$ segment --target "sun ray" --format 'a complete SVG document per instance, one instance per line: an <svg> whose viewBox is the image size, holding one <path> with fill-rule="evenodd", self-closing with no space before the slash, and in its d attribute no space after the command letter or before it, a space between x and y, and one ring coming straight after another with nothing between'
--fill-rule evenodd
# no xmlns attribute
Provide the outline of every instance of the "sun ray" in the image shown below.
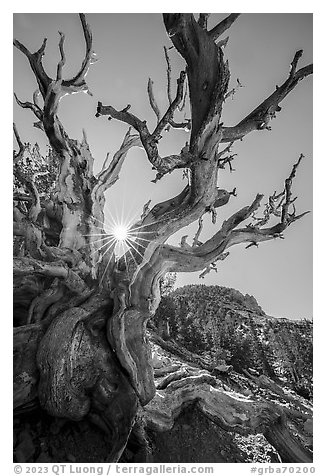
<svg viewBox="0 0 326 476"><path fill-rule="evenodd" d="M128 247L128 251L130 254L130 255L132 258L136 266L138 266L138 264L132 252L132 248L130 247Z"/></svg>
<svg viewBox="0 0 326 476"><path fill-rule="evenodd" d="M138 237L136 237L133 239L140 240L150 243L154 243L161 244L159 241L155 240L148 240L148 239L137 236Z"/></svg>
<svg viewBox="0 0 326 476"><path fill-rule="evenodd" d="M109 234L105 232L104 233L100 233L96 234L97 233L86 234L81 235L84 237L99 236L106 236Z"/></svg>
<svg viewBox="0 0 326 476"><path fill-rule="evenodd" d="M130 282L130 276L128 264L126 256L130 248L131 247L127 247L127 250L124 252L123 257L125 262L126 268L128 279ZM126 245L125 242L124 245ZM132 254L131 255L132 257Z"/></svg>
<svg viewBox="0 0 326 476"><path fill-rule="evenodd" d="M90 246L94 244L102 242L107 239L109 239L110 235L106 234L105 233L104 237L97 240L93 240L89 242L86 243L79 248L84 248L88 246ZM90 236L92 236L91 234ZM98 247L97 249L99 249Z"/></svg>
<svg viewBox="0 0 326 476"><path fill-rule="evenodd" d="M86 216L87 214L89 218L90 217L94 220L98 221L101 225L105 226L105 223L103 222L99 219L93 215L89 213L86 212Z"/></svg>
<svg viewBox="0 0 326 476"><path fill-rule="evenodd" d="M129 245L130 246L137 252L142 259L143 259L144 256L137 250L131 241L130 240L130 243L128 239L127 241Z"/></svg>
<svg viewBox="0 0 326 476"><path fill-rule="evenodd" d="M103 272L102 276L100 280L99 285L101 285L107 270L111 261L111 259L114 253L114 248L115 250L114 246L113 248L108 261ZM102 260L106 254L109 250L111 248L112 244L109 247L102 256Z"/></svg>
<svg viewBox="0 0 326 476"><path fill-rule="evenodd" d="M140 246L144 249L146 250L146 247L140 243L138 241L137 243L137 238L131 237L131 235L128 239L134 243L138 246Z"/></svg>
<svg viewBox="0 0 326 476"><path fill-rule="evenodd" d="M149 240L145 238L141 237L137 235L134 239L139 240L150 242L155 241L153 240Z"/></svg>
<svg viewBox="0 0 326 476"><path fill-rule="evenodd" d="M155 220L151 222L146 224L142 224L138 226L132 227L133 230L136 230L151 226L160 222L160 220ZM134 224L137 225L137 224L138 223Z"/></svg>
<svg viewBox="0 0 326 476"><path fill-rule="evenodd" d="M108 245L112 246L111 245L115 244L115 240L111 238L109 239L108 237L108 240L101 246L92 251L90 255L92 256L94 254L99 251L106 246Z"/></svg>
<svg viewBox="0 0 326 476"><path fill-rule="evenodd" d="M101 278L99 282L99 285L101 285L103 281L105 275L110 264L112 256L114 252L114 249L113 249L110 256L108 261L102 274Z"/></svg>
<svg viewBox="0 0 326 476"><path fill-rule="evenodd" d="M104 242L104 240L108 240L113 238L109 235L105 235L107 236L97 240L93 240L89 243L87 244L91 244L90 245L102 242ZM85 246L87 246L86 244Z"/></svg>

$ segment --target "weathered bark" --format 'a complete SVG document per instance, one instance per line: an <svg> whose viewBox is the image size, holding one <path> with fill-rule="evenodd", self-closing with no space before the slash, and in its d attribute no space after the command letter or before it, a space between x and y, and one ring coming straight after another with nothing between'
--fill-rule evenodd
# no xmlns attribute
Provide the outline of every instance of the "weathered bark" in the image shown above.
<svg viewBox="0 0 326 476"><path fill-rule="evenodd" d="M167 271L211 270L216 260L225 259L228 247L245 242L252 244L278 237L289 225L302 216L290 213L292 181L301 157L286 182L284 192L273 198L273 207L269 208L262 219L244 228L237 227L258 209L262 196L258 194L252 204L239 210L226 221L210 240L203 244L199 241L200 227L191 247L184 239L180 247L169 246L165 243L172 234L209 213L216 219L216 208L226 205L235 191L229 192L218 187L218 172L229 160L230 145L219 152L220 143L234 141L252 130L265 127L267 112L269 117L277 111L278 103L306 76L311 73L311 66L295 71L300 54L295 55L288 80L257 109L234 128L222 127L221 115L230 75L221 44L214 41L237 19L238 14L232 14L211 30L207 32L207 14L201 14L198 23L192 14L163 14L165 27L176 49L186 61L186 72L180 72L175 99L169 98L169 106L163 115L157 111L150 82L148 93L158 121L152 133L145 122L129 112L130 105L120 111L98 103L96 116L108 115L131 126L109 165L107 157L99 174L94 176L93 159L85 134L81 142L69 138L57 115L61 99L68 94L89 91L86 82L86 73L96 58L92 48L92 33L82 13L80 17L86 46L86 53L79 72L71 79L63 80L63 70L66 60L64 49L64 35L60 33L59 47L60 57L55 78L49 78L41 63L46 46L46 39L39 50L32 53L16 39L13 44L27 57L39 87L31 102L23 102L16 97L19 106L32 110L38 121L35 125L44 131L58 159L58 174L55 192L46 201L39 196L34 180L19 172L19 163L24 153L24 146L15 127L15 135L20 150L14 156L17 179L24 185L25 193L15 194L14 235L25 244L23 248L17 245L14 263L16 322L20 326L15 331L15 407L18 412L39 404L54 416L76 420L89 417L111 436L112 446L109 451L108 461L118 460L125 446L136 414L138 401L144 406L154 398L156 390L146 330L147 321L154 315L160 300L159 281ZM114 254L114 239L104 231L105 191L116 182L128 151L134 146L143 148L151 164L157 171L156 180L178 168L188 168L189 183L179 195L151 207L146 206L140 219L131 229L133 247L117 261ZM160 157L158 147L161 136L170 125L175 126L174 113L183 100L186 76L189 84L191 112L190 140L178 154ZM270 417L257 424L254 410L248 424L228 411L229 399L214 392L214 405L224 405L219 416L211 412L221 425L254 431L262 424L276 421L270 407ZM271 215L280 217L280 223L269 228L262 228ZM188 387L189 400L202 397L197 388ZM270 437L277 440L284 430L278 428ZM211 414L204 397L201 409ZM49 246L45 238L51 236L57 244ZM200 376L204 389L210 377Z"/></svg>

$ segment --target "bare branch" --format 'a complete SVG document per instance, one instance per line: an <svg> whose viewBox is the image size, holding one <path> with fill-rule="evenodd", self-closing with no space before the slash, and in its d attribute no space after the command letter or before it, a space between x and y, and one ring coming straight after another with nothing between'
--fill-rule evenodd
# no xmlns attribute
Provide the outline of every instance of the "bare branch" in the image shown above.
<svg viewBox="0 0 326 476"><path fill-rule="evenodd" d="M40 109L41 112L42 110L39 103L39 99L40 93L39 89L36 89L33 94L33 101L34 105Z"/></svg>
<svg viewBox="0 0 326 476"><path fill-rule="evenodd" d="M194 237L193 242L193 246L200 246L198 245L203 244L199 241L199 237L203 227L203 216L201 216L198 221L198 229Z"/></svg>
<svg viewBox="0 0 326 476"><path fill-rule="evenodd" d="M59 46L60 53L61 55L61 59L58 64L57 69L57 75L56 77L57 81L62 80L62 70L65 63L66 59L63 46L64 46L65 35L61 32L59 32L60 37Z"/></svg>
<svg viewBox="0 0 326 476"><path fill-rule="evenodd" d="M25 152L25 147L21 140L15 123L13 123L13 128L15 137L19 147L19 150L16 154L14 151L14 164L20 160L23 156L24 150Z"/></svg>
<svg viewBox="0 0 326 476"><path fill-rule="evenodd" d="M291 224L305 216L309 211L303 212L302 214L296 215L296 211L294 206L293 213L289 213L289 207L296 200L292 198L292 181L296 174L297 169L301 161L304 156L301 154L298 160L294 165L289 176L285 181L285 187L284 191L277 195L274 193L270 198L268 203L266 206L263 218L257 220L255 225L250 224L244 229L238 229L233 231L230 237L230 240L227 247L244 242L249 242L256 246L260 242L270 240L276 238L283 238L282 232ZM262 228L269 220L272 215L280 218L280 222L273 226L266 228ZM276 202L280 199L279 203Z"/></svg>
<svg viewBox="0 0 326 476"><path fill-rule="evenodd" d="M177 87L177 91L175 99L173 100L168 109L156 127L151 136L153 140L158 140L160 135L163 130L173 117L173 115L179 104L181 103L183 95L183 90L184 82L186 78L186 73L183 71L181 71L179 78L177 82L178 86Z"/></svg>
<svg viewBox="0 0 326 476"><path fill-rule="evenodd" d="M169 123L170 126L176 129L182 129L188 132L191 130L191 121L190 119L186 119L186 122L178 123L177 124L174 120L170 120Z"/></svg>
<svg viewBox="0 0 326 476"><path fill-rule="evenodd" d="M137 117L129 112L126 108L120 111L118 111L111 106L103 106L101 102L98 102L96 117L104 115L108 115L108 116L126 123L135 128L139 134L141 142L149 160L158 173L154 182L156 182L167 173L171 172L176 168L184 168L194 157L186 150L181 151L180 155L173 155L161 158L158 151L157 143L159 139L157 136L158 132L167 124L170 115L169 111L177 106L173 102L168 111L157 126L153 134L150 133L147 126L146 121L142 121Z"/></svg>
<svg viewBox="0 0 326 476"><path fill-rule="evenodd" d="M172 99L171 86L171 72L172 74L170 59L168 54L168 50L164 45L165 60L166 58L167 68L167 93L169 104L171 105L173 101ZM173 128L177 128L179 129L181 128L190 131L191 127L191 122L192 121L188 120L185 122L181 123L177 123L172 119L169 120L169 126L170 124ZM186 81L185 92L183 95L183 100L181 106L179 103L177 106L178 110L181 111L184 109L186 101L187 93L187 83Z"/></svg>
<svg viewBox="0 0 326 476"><path fill-rule="evenodd" d="M291 64L290 73L286 81L279 87L277 86L275 91L265 100L247 116L234 127L222 127L223 135L221 142L228 142L241 139L249 133L255 130L270 129L269 122L276 117L277 112L281 111L279 104L294 88L301 80L313 73L313 68L312 64L304 67L297 71L296 70L297 64L302 54L302 50L297 51Z"/></svg>
<svg viewBox="0 0 326 476"><path fill-rule="evenodd" d="M188 95L188 83L186 80L185 87L185 92L184 94L182 103L178 108L180 112L184 110L186 104L186 100ZM191 122L190 120L186 120L189 122L189 131L191 128L190 124Z"/></svg>
<svg viewBox="0 0 326 476"><path fill-rule="evenodd" d="M295 54L293 61L291 63L290 73L290 77L292 77L293 79L294 74L295 74L299 59L301 58L303 54L303 50L298 50Z"/></svg>
<svg viewBox="0 0 326 476"><path fill-rule="evenodd" d="M170 106L172 102L171 85L171 65L170 60L167 49L164 45L165 60L166 58L167 68L167 94L169 102Z"/></svg>
<svg viewBox="0 0 326 476"><path fill-rule="evenodd" d="M224 100L226 100L230 95L233 100L235 94L237 91L239 89L243 87L244 87L241 83L238 77L237 79L237 83L236 87L235 87L226 94Z"/></svg>
<svg viewBox="0 0 326 476"><path fill-rule="evenodd" d="M218 270L215 262L213 262L203 270L201 274L199 276L200 279L202 279L213 270L216 272L218 272Z"/></svg>
<svg viewBox="0 0 326 476"><path fill-rule="evenodd" d="M208 32L211 38L211 39L215 40L221 36L226 30L230 28L235 21L239 16L241 14L237 13L232 13L234 14L231 14L223 20L212 29Z"/></svg>
<svg viewBox="0 0 326 476"><path fill-rule="evenodd" d="M226 253L221 253L220 255L216 257L215 261L209 264L202 272L199 276L199 278L203 279L205 276L213 270L216 272L218 272L216 261L222 261L228 257L230 253L228 252L224 252Z"/></svg>
<svg viewBox="0 0 326 476"><path fill-rule="evenodd" d="M263 195L258 194L252 204L243 208L232 215L229 219L225 220L220 229L213 237L201 245L194 247L184 246L180 248L173 247L166 245L162 246L161 254L162 260L170 263L169 269L173 271L189 272L203 269L205 266L204 275L211 270L211 263L213 263L218 259L223 259L224 255L229 253L224 251L229 247L246 242L250 244L246 248L253 246L257 246L259 242L266 241L277 238L282 238L282 232L289 224L305 215L305 213L296 217L288 216L286 222L278 224L270 228L265 228L261 229L257 227L249 225L245 228L237 228L237 226L251 216L258 208L262 199ZM298 163L296 163L292 171L288 180L289 187L291 186L290 182L294 176ZM214 265L213 269L217 268Z"/></svg>
<svg viewBox="0 0 326 476"><path fill-rule="evenodd" d="M147 89L149 100L151 107L155 114L157 118L157 123L159 123L161 118L161 114L158 106L155 99L153 91L153 81L149 77Z"/></svg>
<svg viewBox="0 0 326 476"><path fill-rule="evenodd" d="M200 13L199 16L198 23L200 27L206 30L207 30L207 22L210 15L209 13Z"/></svg>
<svg viewBox="0 0 326 476"><path fill-rule="evenodd" d="M228 43L229 37L226 37L226 38L220 41L216 44L218 46L216 47L222 48L226 47L227 43Z"/></svg>
<svg viewBox="0 0 326 476"><path fill-rule="evenodd" d="M99 117L105 115L109 116L109 120L111 118L116 119L128 124L138 131L140 135L142 142L147 140L151 135L147 127L146 121L142 121L136 116L127 111L132 107L129 105L125 108L120 111L117 110L111 106L105 106L99 101L97 107L96 117Z"/></svg>
<svg viewBox="0 0 326 476"><path fill-rule="evenodd" d="M103 166L101 171L97 177L97 185L93 188L96 189L96 194L102 193L114 184L119 178L119 174L128 151L135 146L141 147L141 143L138 134L131 134L131 127L127 132L122 143L119 150L115 153L111 162L108 167Z"/></svg>
<svg viewBox="0 0 326 476"><path fill-rule="evenodd" d="M231 163L238 154L231 154L226 157L222 157L226 154L230 152L234 142L232 142L220 152L216 154L216 156L217 164L218 168L224 169L226 164L230 165L229 166L230 172L234 171L234 170Z"/></svg>
<svg viewBox="0 0 326 476"><path fill-rule="evenodd" d="M42 111L38 105L34 103L34 104L30 102L27 101L25 102L20 101L15 93L14 92L14 96L18 105L23 108L32 110L35 115L38 119L42 121L43 117L43 115Z"/></svg>
<svg viewBox="0 0 326 476"><path fill-rule="evenodd" d="M38 83L39 89L44 100L44 106L42 111L37 102L34 94L34 104L28 102L23 103L16 98L17 102L23 107L31 109L40 121L33 125L45 130L51 145L60 155L64 149L65 150L69 148L67 136L62 125L56 116L60 100L64 95L79 92L89 92L85 79L87 73L90 65L96 60L95 55L92 50L92 37L90 28L85 19L85 15L80 14L80 17L86 44L86 53L80 70L71 80L62 80L62 69L65 63L65 56L63 47L64 43L64 35L60 32L59 48L61 57L57 67L56 79L51 79L45 72L43 67L42 60L46 44L46 38L40 49L35 53L30 53L28 49L17 40L14 41L14 45L27 56Z"/></svg>
<svg viewBox="0 0 326 476"><path fill-rule="evenodd" d="M83 61L80 69L78 73L71 79L62 81L62 86L63 90L67 93L82 91L89 92L89 90L85 80L85 78L88 72L90 65L95 63L97 60L96 54L92 49L92 35L91 30L89 25L86 21L85 14L79 14L83 30L86 46L86 50L85 57Z"/></svg>
<svg viewBox="0 0 326 476"><path fill-rule="evenodd" d="M14 46L22 52L26 56L29 61L32 70L37 80L39 87L41 93L44 99L45 99L47 92L49 86L52 80L46 73L43 66L42 62L42 58L45 50L47 39L45 38L42 45L39 50L32 54L24 45L17 40L14 40Z"/></svg>
<svg viewBox="0 0 326 476"><path fill-rule="evenodd" d="M148 214L150 210L149 206L151 202L151 200L150 200L144 205L143 210L140 218L141 220L141 221L145 219Z"/></svg>
<svg viewBox="0 0 326 476"><path fill-rule="evenodd" d="M252 242L248 245L244 248L247 249L248 249L253 246L257 247L259 246L257 242L254 241Z"/></svg>
<svg viewBox="0 0 326 476"><path fill-rule="evenodd" d="M282 209L281 221L283 224L287 224L289 222L294 221L295 217L295 208L292 215L289 214L289 206L293 203L295 199L291 201L292 195L292 183L294 178L296 174L297 169L305 155L301 154L298 160L293 166L292 170L289 176L285 181L285 200ZM305 214L307 213L309 212L305 212ZM295 218L298 219L298 217Z"/></svg>
<svg viewBox="0 0 326 476"><path fill-rule="evenodd" d="M190 249L192 248L187 242L188 235L183 235L185 236L182 236L180 243L180 248L184 249L188 250L186 249Z"/></svg>

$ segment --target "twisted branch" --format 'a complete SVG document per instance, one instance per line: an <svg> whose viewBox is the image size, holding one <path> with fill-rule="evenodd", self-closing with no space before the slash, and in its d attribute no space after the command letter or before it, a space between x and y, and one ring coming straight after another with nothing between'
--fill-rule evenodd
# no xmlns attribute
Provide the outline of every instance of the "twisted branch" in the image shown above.
<svg viewBox="0 0 326 476"><path fill-rule="evenodd" d="M286 81L280 86L276 86L276 90L265 100L247 116L235 126L231 127L223 127L222 130L223 135L221 141L222 142L230 142L241 139L249 133L255 130L270 129L269 122L276 117L277 112L281 111L279 104L294 88L302 79L312 74L313 70L313 65L311 64L304 67L299 70L296 70L298 62L302 55L302 50L298 50L295 54L293 61L291 63L291 67L289 75Z"/></svg>

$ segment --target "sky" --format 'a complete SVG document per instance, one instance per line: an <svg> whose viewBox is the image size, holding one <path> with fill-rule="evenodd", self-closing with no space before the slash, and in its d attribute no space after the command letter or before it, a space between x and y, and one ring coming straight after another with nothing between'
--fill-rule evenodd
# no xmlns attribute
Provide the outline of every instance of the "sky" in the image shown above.
<svg viewBox="0 0 326 476"><path fill-rule="evenodd" d="M108 122L106 117L95 118L97 100L120 109L129 104L133 113L142 119L146 119L150 128L155 126L155 116L149 105L146 89L149 76L154 82L155 96L163 112L167 106L166 89L166 67L162 46L171 44L166 34L160 14L90 14L86 16L93 33L94 49L99 59L90 69L86 80L94 97L82 94L66 97L60 102L59 116L71 138L81 138L84 128L94 157L96 170L100 169L107 153L113 154L122 142L127 126L114 120ZM219 186L228 190L237 187L238 197L232 197L228 206L219 209L217 224L213 225L206 215L201 240L208 239L222 222L238 209L252 202L257 193L264 193L266 198L276 190L282 191L284 181L301 152L305 155L293 185L293 193L298 196L296 204L297 213L312 209L312 77L300 83L281 104L282 110L272 124L272 131L254 132L235 145L233 151L238 154L233 163L235 170L231 175L227 169L220 174ZM312 318L312 213L287 228L284 240L274 240L246 250L244 245L233 247L229 257L218 265L219 272L207 274L204 280L199 279L199 273L179 273L177 286L194 283L229 286L254 296L268 315L293 319ZM231 75L230 88L234 87L238 77L243 87L225 103L222 120L225 125L234 125L252 110L286 79L296 49L304 49L299 67L312 62L312 14L247 13L240 16L227 33L230 37L224 53L229 62ZM143 150L133 148L125 162L120 178L107 195L106 215L109 222L112 215L138 218L145 203L152 198L152 205L177 194L185 185L181 171L177 171L155 184L151 182L155 176ZM68 78L78 70L84 54L83 35L78 15L50 13L16 13L14 17L14 36L35 52L40 46L44 37L48 38L44 64L50 76L54 76L59 55L58 46L58 30L65 33L66 64L63 77ZM20 51L14 49L13 66L14 76L13 89L21 100L31 100L36 83L27 61ZM46 144L42 132L32 127L34 117L30 110L22 110L14 103L14 119L23 141L38 142L43 148ZM179 153L189 136L187 132L178 130L168 133L160 145L160 154ZM176 52L171 50L173 78L177 78L184 64ZM168 240L177 245L182 235L189 234L189 243L197 228L196 223ZM227 15L222 13L211 15L209 26L213 26Z"/></svg>

